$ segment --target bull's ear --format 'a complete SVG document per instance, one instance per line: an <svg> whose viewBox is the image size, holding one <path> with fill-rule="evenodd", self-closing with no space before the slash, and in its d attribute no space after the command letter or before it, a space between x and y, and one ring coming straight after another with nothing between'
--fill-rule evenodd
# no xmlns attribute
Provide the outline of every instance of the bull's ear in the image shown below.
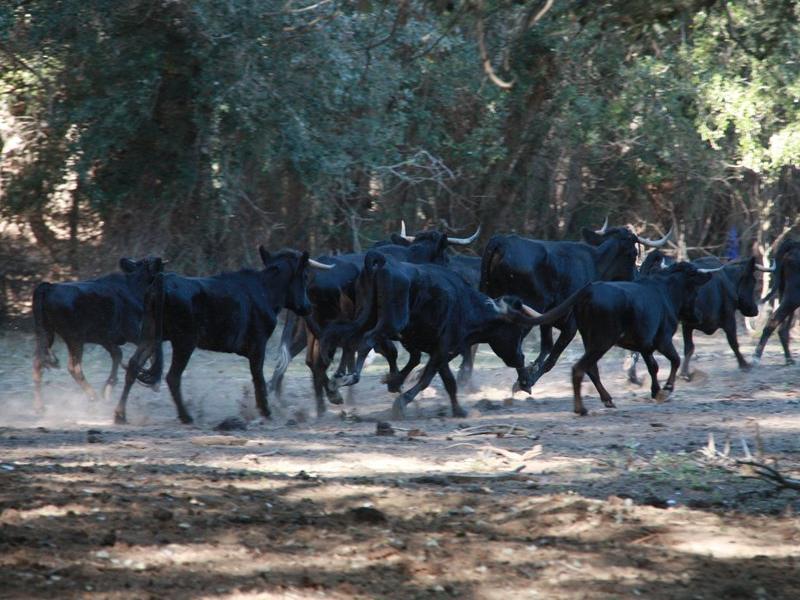
<svg viewBox="0 0 800 600"><path fill-rule="evenodd" d="M442 233L438 242L438 250L441 254L442 253L446 250L449 244L447 235L446 233Z"/></svg>
<svg viewBox="0 0 800 600"><path fill-rule="evenodd" d="M264 265L267 266L269 262L271 257L269 252L263 245L259 245L259 248L258 248L261 259Z"/></svg>
<svg viewBox="0 0 800 600"><path fill-rule="evenodd" d="M119 262L119 267L123 272L130 273L134 271L136 267L136 262L128 258L122 257Z"/></svg>
<svg viewBox="0 0 800 600"><path fill-rule="evenodd" d="M593 230L588 228L584 227L581 232L584 240L588 243L592 245L600 245L605 240L604 236L599 234Z"/></svg>
<svg viewBox="0 0 800 600"><path fill-rule="evenodd" d="M304 251L301 256L300 263L301 266L304 266L308 264L309 258L310 256L308 251Z"/></svg>
<svg viewBox="0 0 800 600"><path fill-rule="evenodd" d="M153 269L154 273L159 273L163 272L165 261L163 261L161 257L156 257L153 261Z"/></svg>

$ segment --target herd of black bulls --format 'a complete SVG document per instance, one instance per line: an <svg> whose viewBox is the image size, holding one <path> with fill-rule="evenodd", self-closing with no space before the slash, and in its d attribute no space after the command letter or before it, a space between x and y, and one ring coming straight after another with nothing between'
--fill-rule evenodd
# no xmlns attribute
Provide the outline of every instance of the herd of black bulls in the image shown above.
<svg viewBox="0 0 800 600"><path fill-rule="evenodd" d="M164 271L161 258L120 259L120 272L87 281L38 284L33 295L36 346L33 367L35 409L44 411L41 393L42 368L59 366L51 348L57 333L65 342L69 353L68 370L92 401L98 397L81 370L84 344L101 344L111 355L112 367L103 392L109 398L122 358L121 345L130 342L138 345L127 366L124 388L114 414L115 422L125 423L127 399L134 381L157 387L163 372L163 341L171 342L172 358L166 380L181 422L193 421L182 400L181 377L195 348L241 355L249 359L258 410L269 419L268 389L280 394L283 375L291 359L305 348L307 365L311 368L318 416L326 411L326 401L341 405L340 387L357 383L370 350L384 355L390 370L385 380L390 392L398 392L425 352L429 358L417 382L394 399L393 415L402 418L405 406L439 374L449 395L453 416L466 415L457 398L457 385L470 379L476 344L486 343L504 363L518 372L514 388L529 391L541 376L551 370L575 334L580 331L585 352L572 368L575 413L586 415L580 392L584 375L588 375L606 407L615 406L599 377L598 360L614 345L639 353L649 371L653 398L662 398L673 389L681 360L671 340L681 322L684 340L683 374L688 379L694 329L710 334L722 328L741 368L749 368L738 348L735 311L753 317L758 311L755 295L757 269L775 271L767 298L779 297L780 305L766 325L753 357L759 360L767 340L777 326L787 362L792 361L787 342L792 315L800 303L800 242L783 241L769 270L749 258L726 263L713 258L674 263L660 252L670 234L656 241L637 236L626 227L607 227L596 230L583 229L583 241L542 241L498 234L490 239L481 258L458 255L449 247L472 244L478 237L454 238L432 230L410 237L404 230L365 252L312 258L306 253L286 249L273 254L259 247L263 268L227 272L207 277L186 277ZM264 351L282 309L290 310L281 339L281 359L268 386L263 376ZM541 328L541 348L537 359L525 366L522 341L534 325ZM658 384L655 350L667 357L671 369L663 389ZM398 369L396 341L408 351L409 363ZM342 358L332 379L326 373L339 347ZM459 354L464 358L457 379L450 369L449 362ZM638 246L654 248L637 271ZM554 344L552 328L561 331Z"/></svg>

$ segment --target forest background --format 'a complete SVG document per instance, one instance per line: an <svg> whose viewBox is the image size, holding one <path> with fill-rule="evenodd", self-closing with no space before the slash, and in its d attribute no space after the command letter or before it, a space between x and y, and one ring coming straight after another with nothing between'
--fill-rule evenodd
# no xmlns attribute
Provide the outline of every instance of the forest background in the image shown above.
<svg viewBox="0 0 800 600"><path fill-rule="evenodd" d="M163 255L177 271L198 275L257 263L256 245L306 247L316 253L363 248L397 230L403 218L413 232L430 226L463 235L482 225L481 244L496 232L515 232L543 239L577 239L581 226L599 226L608 213L613 224L630 224L650 237L675 226L673 249L678 256L755 254L767 265L770 251L800 223L800 8L795 1L763 0L391 0L4 0L0 12L0 317L26 312L33 283L39 280L84 277L115 269L119 256Z"/></svg>

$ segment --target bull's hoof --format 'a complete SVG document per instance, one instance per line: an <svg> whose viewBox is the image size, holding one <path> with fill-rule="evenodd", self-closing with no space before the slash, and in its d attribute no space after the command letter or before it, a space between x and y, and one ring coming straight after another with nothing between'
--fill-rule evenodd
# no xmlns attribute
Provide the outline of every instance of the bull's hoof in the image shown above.
<svg viewBox="0 0 800 600"><path fill-rule="evenodd" d="M656 394L654 399L659 403L668 402L671 392L665 389L662 389Z"/></svg>
<svg viewBox="0 0 800 600"><path fill-rule="evenodd" d="M391 393L400 393L402 390L402 382L400 381L398 376L388 373L382 378L382 383L387 384L387 390Z"/></svg>
<svg viewBox="0 0 800 600"><path fill-rule="evenodd" d="M115 413L114 416L114 424L119 425L124 425L128 423L125 414Z"/></svg>
<svg viewBox="0 0 800 600"><path fill-rule="evenodd" d="M642 379L641 379L635 375L628 375L628 382L634 385L641 386L643 383Z"/></svg>
<svg viewBox="0 0 800 600"><path fill-rule="evenodd" d="M607 399L609 400L603 400L603 403L605 407L610 408L616 408L616 407L612 399Z"/></svg>
<svg viewBox="0 0 800 600"><path fill-rule="evenodd" d="M751 359L751 364L752 366L756 366L760 365L761 361L761 357L760 355L756 355L754 354Z"/></svg>
<svg viewBox="0 0 800 600"><path fill-rule="evenodd" d="M347 374L340 376L335 377L329 382L334 386L333 389L334 391L340 387L350 386L356 384L359 380L359 376L355 374Z"/></svg>
<svg viewBox="0 0 800 600"><path fill-rule="evenodd" d="M517 379L512 386L512 396L519 391L523 391L530 395L532 392L532 385L523 384Z"/></svg>
<svg viewBox="0 0 800 600"><path fill-rule="evenodd" d="M453 417L456 418L463 418L467 417L468 413L462 407L458 406L459 407L454 407L452 411L453 413Z"/></svg>
<svg viewBox="0 0 800 600"><path fill-rule="evenodd" d="M752 369L752 365L749 363L745 361L743 361L743 362L739 364L739 368L744 371L748 371Z"/></svg>
<svg viewBox="0 0 800 600"><path fill-rule="evenodd" d="M403 420L405 417L405 399L402 394L394 400L392 407L392 418L396 420Z"/></svg>
<svg viewBox="0 0 800 600"><path fill-rule="evenodd" d="M585 416L589 413L585 407L581 407L580 409L575 409L574 411L576 415L581 416Z"/></svg>
<svg viewBox="0 0 800 600"><path fill-rule="evenodd" d="M337 405L341 405L345 402L341 394L338 390L330 391L329 389L327 397L328 401L332 404Z"/></svg>
<svg viewBox="0 0 800 600"><path fill-rule="evenodd" d="M793 358L789 357L790 358L786 358L785 362L785 366L791 366L795 364L795 362Z"/></svg>
<svg viewBox="0 0 800 600"><path fill-rule="evenodd" d="M680 375L681 378L688 382L691 382L693 377L693 373L686 372L682 372Z"/></svg>
<svg viewBox="0 0 800 600"><path fill-rule="evenodd" d="M182 423L186 425L190 425L193 424L193 419L190 415L186 414L182 415L179 415L179 419ZM270 414L268 413L263 415L262 416L266 419L270 419Z"/></svg>

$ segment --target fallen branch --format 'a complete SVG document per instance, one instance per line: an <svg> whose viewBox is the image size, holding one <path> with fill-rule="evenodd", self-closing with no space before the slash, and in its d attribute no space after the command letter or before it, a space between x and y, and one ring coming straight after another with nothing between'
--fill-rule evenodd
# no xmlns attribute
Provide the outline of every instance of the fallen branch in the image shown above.
<svg viewBox="0 0 800 600"><path fill-rule="evenodd" d="M482 425L469 427L456 431L451 435L467 437L479 435L495 435L498 437L510 437L514 436L523 437L534 440L538 439L538 435L533 435L527 430L517 425L493 424Z"/></svg>
<svg viewBox="0 0 800 600"><path fill-rule="evenodd" d="M789 489L800 491L800 480L786 476L778 470L776 462L774 467L752 459L752 454L745 439L741 438L744 460L736 459L730 456L730 444L727 440L722 451L717 450L713 433L709 433L708 445L699 451L702 456L704 465L711 465L739 475L744 478L763 480L776 486L780 489ZM756 423L757 444L761 446L760 432ZM757 455L761 456L763 451L759 450ZM742 467L746 468L747 472L742 472Z"/></svg>

